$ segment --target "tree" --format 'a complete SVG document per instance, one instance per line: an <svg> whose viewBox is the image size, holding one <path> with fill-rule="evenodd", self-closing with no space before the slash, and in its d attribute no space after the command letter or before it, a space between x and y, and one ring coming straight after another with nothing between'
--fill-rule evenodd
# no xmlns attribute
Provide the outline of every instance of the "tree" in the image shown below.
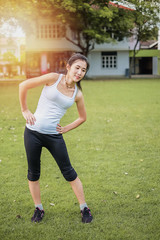
<svg viewBox="0 0 160 240"><path fill-rule="evenodd" d="M8 51L9 52L5 52L3 55L3 56L2 60L7 62L8 73L10 77L13 73L13 67L18 65L18 60L12 52Z"/></svg>
<svg viewBox="0 0 160 240"><path fill-rule="evenodd" d="M72 3L72 11L68 8L69 10L64 12L66 13L61 17L63 21L67 23L70 27L72 31L76 33L76 39L74 40L68 37L66 37L68 41L72 42L74 44L79 47L84 55L88 55L89 51L94 49L96 43L101 44L99 43L109 42L117 40L121 40L130 34L128 30L133 26L131 21L127 17L127 12L122 9L118 8L115 6L110 5L109 1L104 0L98 1L91 1L89 0L84 2L83 0L73 0ZM65 10L68 2L68 6L72 2L70 1L65 1Z"/></svg>
<svg viewBox="0 0 160 240"><path fill-rule="evenodd" d="M16 18L25 31L30 31L29 24L29 20L35 20L40 17L49 17L55 20L55 18L63 23L65 27L69 26L73 32L75 32L76 37L74 40L66 36L66 39L74 44L79 47L84 55L88 55L89 51L93 50L96 43L101 44L99 43L109 42L117 40L122 40L124 37L129 35L128 29L132 28L133 24L128 17L127 11L116 7L109 4L109 0L89 0L85 1L81 0L48 0L44 1L30 0L25 1L11 0L7 0L0 9L3 10L3 19L5 19L12 16L12 17Z"/></svg>
<svg viewBox="0 0 160 240"><path fill-rule="evenodd" d="M41 17L49 17L52 19L61 21L66 28L67 24L75 34L76 38L74 40L66 36L67 40L71 42L80 48L83 54L88 55L89 51L93 50L96 43L100 44L106 42L118 41L133 34L132 29L136 29L137 42L141 40L146 40L156 33L156 23L157 19L154 8L157 7L155 0L148 1L150 0L143 1L139 0L117 1L117 4L111 4L109 0L85 0L87 1L79 0L46 0L42 1L34 0L7 0L4 2L0 0L0 15L2 11L1 19L11 18L12 17L16 18L25 31L25 32L29 32L31 28L29 26L30 20L36 20ZM119 7L119 2L132 4L134 11L132 11Z"/></svg>
<svg viewBox="0 0 160 240"><path fill-rule="evenodd" d="M134 11L131 12L131 19L132 17L134 23L134 27L131 31L131 33L135 38L135 44L133 52L133 57L131 63L131 72L132 70L132 65L133 67L133 72L135 75L135 63L136 55L138 52L138 50L136 50L137 46L140 41L145 41L155 39L157 39L158 33L158 27L157 22L158 24L160 20L159 17L160 1L150 0L141 1L137 0L129 0L128 2L133 4Z"/></svg>

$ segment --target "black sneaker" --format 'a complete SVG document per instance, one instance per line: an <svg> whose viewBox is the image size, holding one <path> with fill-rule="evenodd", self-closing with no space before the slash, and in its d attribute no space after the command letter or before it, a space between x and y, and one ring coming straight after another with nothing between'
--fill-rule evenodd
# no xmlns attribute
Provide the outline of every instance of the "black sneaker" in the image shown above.
<svg viewBox="0 0 160 240"><path fill-rule="evenodd" d="M32 222L40 222L42 219L44 215L44 210L41 210L37 207L34 212L34 214L32 218L31 219Z"/></svg>
<svg viewBox="0 0 160 240"><path fill-rule="evenodd" d="M82 220L83 223L90 223L93 219L93 217L92 216L89 208L85 207L84 210L81 210Z"/></svg>

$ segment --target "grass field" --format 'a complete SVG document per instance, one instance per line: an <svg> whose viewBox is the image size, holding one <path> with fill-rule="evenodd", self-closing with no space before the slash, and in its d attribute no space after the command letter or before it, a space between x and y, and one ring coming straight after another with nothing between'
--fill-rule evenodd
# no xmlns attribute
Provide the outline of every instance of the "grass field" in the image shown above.
<svg viewBox="0 0 160 240"><path fill-rule="evenodd" d="M82 83L88 117L87 122L78 128L64 135L72 164L78 173L83 184L87 202L92 211L94 221L89 225L81 223L79 206L69 184L65 181L50 154L44 148L42 155L41 188L42 201L45 211L44 220L39 224L33 224L30 220L34 210L34 206L28 189L27 176L27 165L23 142L23 135L25 122L21 114L18 99L18 83L0 82L0 240L36 240L40 239L57 240L160 240L160 234L160 161L160 80L115 80L113 81L86 81ZM29 108L34 111L40 94L41 88L30 90L28 97ZM76 106L72 106L62 120L62 125L68 124L77 117Z"/></svg>

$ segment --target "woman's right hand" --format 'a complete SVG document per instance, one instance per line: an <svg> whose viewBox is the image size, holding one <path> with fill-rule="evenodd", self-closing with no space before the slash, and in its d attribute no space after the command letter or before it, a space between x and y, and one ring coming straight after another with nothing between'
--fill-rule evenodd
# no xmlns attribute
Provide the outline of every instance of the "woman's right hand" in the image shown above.
<svg viewBox="0 0 160 240"><path fill-rule="evenodd" d="M36 120L35 116L27 109L28 110L22 111L23 118L24 117L26 121L26 123L27 123L31 125L34 125Z"/></svg>

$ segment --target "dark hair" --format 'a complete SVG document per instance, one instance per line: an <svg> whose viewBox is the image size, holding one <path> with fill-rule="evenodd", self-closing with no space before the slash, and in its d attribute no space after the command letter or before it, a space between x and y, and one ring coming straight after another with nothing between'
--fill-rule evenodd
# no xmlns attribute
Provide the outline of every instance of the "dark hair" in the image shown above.
<svg viewBox="0 0 160 240"><path fill-rule="evenodd" d="M85 61L87 65L86 71L85 75L86 74L90 66L90 65L88 61L87 57L86 57L83 55L79 53L74 53L69 59L67 63L68 64L70 65L68 66L72 66L72 65L76 60L80 60ZM78 88L81 90L82 90L81 83L80 85L81 79L77 84Z"/></svg>

